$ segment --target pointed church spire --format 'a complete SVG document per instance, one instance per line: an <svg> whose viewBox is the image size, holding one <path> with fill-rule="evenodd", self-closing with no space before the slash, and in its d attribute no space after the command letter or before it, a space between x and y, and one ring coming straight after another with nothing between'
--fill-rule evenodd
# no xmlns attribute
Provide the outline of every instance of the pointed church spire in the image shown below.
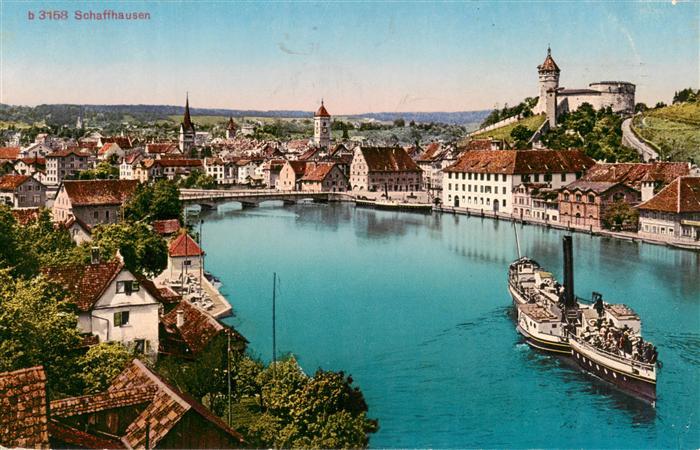
<svg viewBox="0 0 700 450"><path fill-rule="evenodd" d="M186 102L184 115L183 122L183 127L188 130L193 129L193 126L191 121L189 105L188 92L186 94Z"/></svg>

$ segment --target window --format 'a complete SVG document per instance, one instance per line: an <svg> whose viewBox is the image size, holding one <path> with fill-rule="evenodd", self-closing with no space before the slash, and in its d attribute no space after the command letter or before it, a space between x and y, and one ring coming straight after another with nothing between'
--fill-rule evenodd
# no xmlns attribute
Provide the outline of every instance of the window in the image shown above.
<svg viewBox="0 0 700 450"><path fill-rule="evenodd" d="M575 196L576 202L581 202L581 196L580 194L576 194Z"/></svg>
<svg viewBox="0 0 700 450"><path fill-rule="evenodd" d="M502 177L502 181L505 182L508 180L505 178L507 178L506 174L503 174Z"/></svg>
<svg viewBox="0 0 700 450"><path fill-rule="evenodd" d="M120 311L122 312L118 312L114 313L114 326L116 327L120 327L128 324L129 322L129 312L127 311Z"/></svg>
<svg viewBox="0 0 700 450"><path fill-rule="evenodd" d="M595 201L595 196L593 194L589 194L588 197L588 202L590 203L594 203Z"/></svg>
<svg viewBox="0 0 700 450"><path fill-rule="evenodd" d="M534 180L535 182L539 182L539 174L535 174L534 176Z"/></svg>
<svg viewBox="0 0 700 450"><path fill-rule="evenodd" d="M480 180L482 180L483 182L484 178L484 173L481 173L480 176Z"/></svg>
<svg viewBox="0 0 700 450"><path fill-rule="evenodd" d="M139 282L135 280L128 280L126 281L117 281L116 288L116 293L125 293L129 296L132 292L136 292L140 290Z"/></svg>
<svg viewBox="0 0 700 450"><path fill-rule="evenodd" d="M108 222L109 221L110 215L109 210L106 210L105 213L105 218Z"/></svg>
<svg viewBox="0 0 700 450"><path fill-rule="evenodd" d="M561 176L561 181L564 182L566 181L566 174L562 173Z"/></svg>
<svg viewBox="0 0 700 450"><path fill-rule="evenodd" d="M486 181L490 181L490 174L486 174Z"/></svg>
<svg viewBox="0 0 700 450"><path fill-rule="evenodd" d="M93 214L94 219L98 219L99 211L94 211Z"/></svg>
<svg viewBox="0 0 700 450"><path fill-rule="evenodd" d="M564 196L564 201L569 201L570 197L571 196L567 193L565 193Z"/></svg>
<svg viewBox="0 0 700 450"><path fill-rule="evenodd" d="M547 182L551 182L552 180L552 174L548 174L550 173L544 175L544 181Z"/></svg>
<svg viewBox="0 0 700 450"><path fill-rule="evenodd" d="M505 195L506 193L506 187L503 187L502 190L502 194Z"/></svg>

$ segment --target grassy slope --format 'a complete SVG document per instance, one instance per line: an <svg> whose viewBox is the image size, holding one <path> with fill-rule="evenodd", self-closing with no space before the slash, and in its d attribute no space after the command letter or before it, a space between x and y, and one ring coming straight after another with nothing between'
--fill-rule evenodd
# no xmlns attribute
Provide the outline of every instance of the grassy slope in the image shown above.
<svg viewBox="0 0 700 450"><path fill-rule="evenodd" d="M664 159L668 158L675 161L686 161L691 157L696 163L700 162L700 103L695 102L674 105L645 112L642 116L636 116L633 122L633 129L641 136L655 145L659 150L660 156Z"/></svg>
<svg viewBox="0 0 700 450"><path fill-rule="evenodd" d="M534 133L542 124L546 119L544 114L540 114L521 119L521 120L496 129L474 135L472 138L477 139L490 138L505 140L512 144L513 140L510 135L511 131L518 125L523 125Z"/></svg>

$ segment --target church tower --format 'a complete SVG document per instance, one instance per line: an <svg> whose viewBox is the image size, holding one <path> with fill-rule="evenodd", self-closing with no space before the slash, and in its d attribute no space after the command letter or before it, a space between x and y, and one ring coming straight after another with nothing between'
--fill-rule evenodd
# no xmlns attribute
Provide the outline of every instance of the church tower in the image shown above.
<svg viewBox="0 0 700 450"><path fill-rule="evenodd" d="M330 146L331 136L331 128L330 124L331 120L331 116L326 109L322 99L320 108L317 111L314 116L314 142L318 147L327 148Z"/></svg>
<svg viewBox="0 0 700 450"><path fill-rule="evenodd" d="M194 148L195 140L195 127L191 121L188 97L187 95L184 115L183 120L180 126L179 137L179 148L181 152L187 154L190 150Z"/></svg>
<svg viewBox="0 0 700 450"><path fill-rule="evenodd" d="M226 132L226 139L234 139L236 135L237 131L237 127L235 123L232 118L231 116L227 125Z"/></svg>

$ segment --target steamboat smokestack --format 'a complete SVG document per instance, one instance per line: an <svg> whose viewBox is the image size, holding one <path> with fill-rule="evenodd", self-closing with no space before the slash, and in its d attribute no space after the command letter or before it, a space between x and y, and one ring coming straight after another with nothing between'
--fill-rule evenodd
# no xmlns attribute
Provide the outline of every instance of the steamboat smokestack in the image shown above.
<svg viewBox="0 0 700 450"><path fill-rule="evenodd" d="M574 284L574 270L573 261L572 240L571 236L565 236L563 239L564 263L564 303L566 308L574 307L575 303Z"/></svg>

